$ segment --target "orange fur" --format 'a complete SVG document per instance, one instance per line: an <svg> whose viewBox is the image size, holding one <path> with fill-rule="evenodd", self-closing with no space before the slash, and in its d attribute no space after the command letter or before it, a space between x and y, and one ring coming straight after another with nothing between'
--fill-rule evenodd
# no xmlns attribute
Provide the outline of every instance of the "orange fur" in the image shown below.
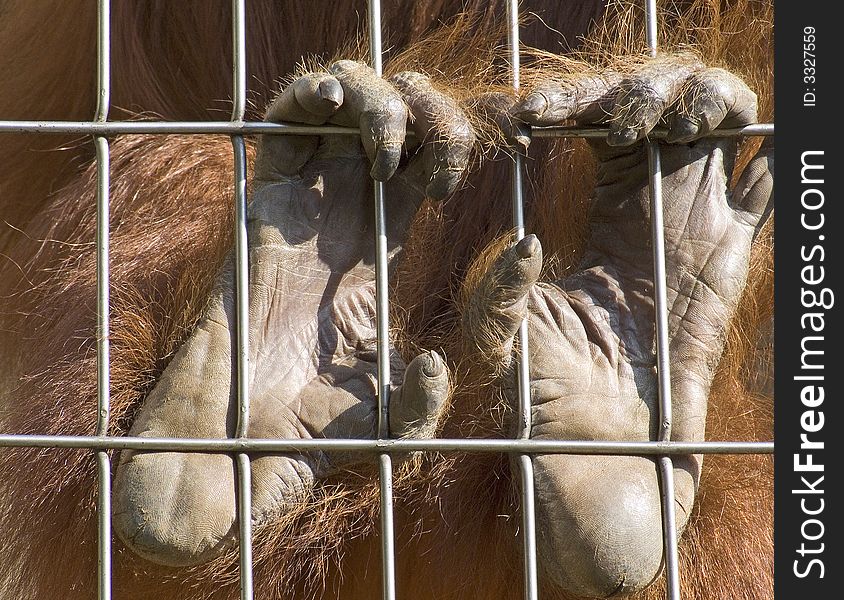
<svg viewBox="0 0 844 600"><path fill-rule="evenodd" d="M96 418L95 353L94 177L87 140L18 135L4 137L0 149L0 374L16 382L11 390L0 387L0 426L4 433L92 434ZM112 147L113 411L111 433L120 434L198 314L216 268L231 243L231 146L225 137L141 136L116 139ZM521 595L518 504L506 456L434 454L406 466L396 482L398 581L415 598L515 598ZM481 167L465 189L440 206L425 204L416 221L394 284L393 324L399 349L408 356L422 348L443 351L455 376L456 396L442 435L448 437L506 436L508 405L492 393L488 380L461 351L454 300L477 255L510 228L507 157L500 156ZM96 579L95 469L92 452L0 448L0 532L5 544L0 570L3 598L92 598ZM226 119L230 74L228 8L225 2L193 11L176 2L114 4L114 119L150 113L170 119ZM312 501L256 532L255 569L258 598L377 597L380 587L375 470L373 465L320 484ZM768 457L708 457L705 462L697 508L681 544L684 598L753 600L772 596L772 460ZM85 119L93 115L94 17L90 2L22 2L5 6L0 31L0 113L6 118ZM772 437L771 400L759 392L769 363L758 353L770 316L772 279L770 227L753 255L751 280L715 382L708 420L708 439L764 440ZM705 59L738 71L760 94L762 120L771 119L771 3L752 0L688 0L666 8L663 47L676 50L691 45ZM461 23L478 37L441 30L444 43L399 55L400 50L461 9L457 0L406 1L386 5L385 22L409 25L391 28L393 68L419 68L463 94L507 80L494 48L479 56L477 41L497 35L503 3L469 2L476 16ZM552 276L562 276L577 264L592 177L591 156L579 141L534 142L527 169L530 227L542 240ZM255 1L248 16L251 118L256 118L279 80L306 54L332 54L363 22L352 6L325 19L319 2L284 3L281 9ZM115 594L127 598L236 598L238 561L233 553L191 570L166 569L142 562L116 543ZM553 51L578 46L578 35L602 11L598 3L552 3L525 27L526 42ZM579 48L597 62L641 50L641 11L614 1L606 10L610 18ZM543 585L543 598L563 598L559 591ZM640 597L659 598L661 582ZM73 23L60 33L43 24ZM477 62L498 68L477 70Z"/></svg>

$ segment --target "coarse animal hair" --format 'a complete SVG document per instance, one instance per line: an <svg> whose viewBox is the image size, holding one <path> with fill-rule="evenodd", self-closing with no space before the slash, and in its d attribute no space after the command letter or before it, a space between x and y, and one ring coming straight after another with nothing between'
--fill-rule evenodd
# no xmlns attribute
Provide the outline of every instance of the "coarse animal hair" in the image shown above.
<svg viewBox="0 0 844 600"><path fill-rule="evenodd" d="M14 134L0 144L0 279L3 283L0 302L0 426L4 433L91 435L96 422L95 289L95 173L87 140ZM201 312L216 271L231 245L231 144L225 136L125 136L111 142L112 435L126 434L138 407ZM507 153L487 157L462 190L443 203L422 205L391 286L393 339L405 359L421 349L435 349L447 358L455 389L441 437L506 437L511 408L463 347L459 334L458 299L510 230ZM428 453L402 465L395 482L398 578L418 598L514 598L521 595L518 503L507 457L493 454ZM12 598L92 598L96 577L96 472L93 453L81 450L4 448L0 453L0 524L5 550L0 566L0 596ZM198 11L162 0L114 6L114 118L218 119L227 112L230 83L229 14L223 4ZM373 463L318 483L309 501L255 531L254 565L257 597L377 596L380 583L377 485ZM772 460L769 456L707 456L694 512L680 545L683 598L754 600L772 596ZM8 3L0 30L0 111L9 118L84 119L94 112L92 2ZM387 71L420 70L461 99L505 85L507 73L502 57L501 2L407 1L388 6L384 22L408 25L391 31ZM772 295L772 224L759 235L751 261L750 278L713 385L706 434L712 440L766 440L772 438L772 409L769 386ZM687 51L741 75L760 96L760 121L772 117L772 2L765 0L690 0L660 3L662 51ZM579 140L533 141L527 162L528 229L542 239L548 275L562 277L577 265L585 234L585 211L594 182L594 166L588 147ZM577 51L564 60L538 52L525 66L525 81L548 68L589 69L641 59L644 17L635 2L612 0L604 9L599 2L553 3L525 26L526 42L549 51ZM329 57L354 46L348 38L363 18L351 6L325 19L319 2L286 3L281 19L270 2L249 2L250 118L259 118L277 83L306 55ZM236 548L206 565L176 570L147 563L115 544L115 591L126 598L229 598L237 596ZM636 598L659 598L664 592L661 580ZM737 173L759 144L744 142ZM543 584L542 597L564 598L559 589ZM603 12L604 16L583 40L576 36ZM59 35L42 25L48 21L69 27ZM548 23L566 23L566 31L554 31Z"/></svg>

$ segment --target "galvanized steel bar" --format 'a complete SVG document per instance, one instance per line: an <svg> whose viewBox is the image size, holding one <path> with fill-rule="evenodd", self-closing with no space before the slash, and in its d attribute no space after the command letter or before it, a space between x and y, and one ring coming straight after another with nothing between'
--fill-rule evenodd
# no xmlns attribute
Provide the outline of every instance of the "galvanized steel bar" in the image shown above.
<svg viewBox="0 0 844 600"><path fill-rule="evenodd" d="M369 45L370 65L379 77L383 75L383 54L382 31L382 13L380 0L368 0L368 25Z"/></svg>
<svg viewBox="0 0 844 600"><path fill-rule="evenodd" d="M98 0L98 7L97 11L98 21L97 50L97 100L95 114L95 122L106 122L110 106L111 70L110 43L110 0Z"/></svg>
<svg viewBox="0 0 844 600"><path fill-rule="evenodd" d="M98 600L109 600L112 596L112 539L111 516L112 509L111 486L111 466L109 456L106 451L97 452L98 497Z"/></svg>
<svg viewBox="0 0 844 600"><path fill-rule="evenodd" d="M660 417L658 435L659 441L667 441L671 438L672 416L671 387L669 353L667 293L664 230L664 212L662 186L661 154L657 142L647 142L648 155L651 227L654 276L654 292L656 331L656 353Z"/></svg>
<svg viewBox="0 0 844 600"><path fill-rule="evenodd" d="M141 437L19 435L1 434L0 447L63 448L102 450L126 450L222 453L250 452L255 454L266 453L345 452L377 453L386 452L404 453L419 451L440 452L562 454L641 455L735 454L769 454L774 452L774 442L653 442L511 439L386 439L376 440L354 439L287 439L241 438L214 439L210 438L153 438Z"/></svg>
<svg viewBox="0 0 844 600"><path fill-rule="evenodd" d="M245 0L232 0L232 65L233 89L231 121L240 122L244 119L246 104L246 29Z"/></svg>
<svg viewBox="0 0 844 600"><path fill-rule="evenodd" d="M247 437L250 411L249 380L249 325L248 310L249 294L248 290L249 280L248 242L247 237L247 199L246 150L243 136L232 136L234 158L235 242L236 349L237 395L238 407L235 437Z"/></svg>
<svg viewBox="0 0 844 600"><path fill-rule="evenodd" d="M238 535L240 544L239 551L239 557L241 600L247 600L252 598L254 585L253 580L252 553L252 525L251 521L252 505L252 488L251 467L249 455L244 453L236 454L237 480Z"/></svg>
<svg viewBox="0 0 844 600"><path fill-rule="evenodd" d="M109 238L110 234L109 215L110 162L108 140L103 137L95 137L97 181L96 203L97 221L96 244L97 290L97 413L96 436L107 436L110 416L110 383ZM98 545L98 600L109 600L112 595L112 540L111 517L111 466L108 451L102 450L96 454L98 482L97 509ZM99 0L97 7L97 98L94 120L101 123L107 120L110 104L111 75L110 38L110 0Z"/></svg>
<svg viewBox="0 0 844 600"><path fill-rule="evenodd" d="M518 457L521 493L521 515L523 550L523 593L525 600L536 600L538 596L538 584L536 550L535 499L534 470L531 455L524 454ZM528 327L527 318L520 323L517 335L519 353L517 359L517 379L519 424L518 437L525 440L529 439L531 428L531 406ZM514 92L518 94L520 85L519 11L518 0L508 0L506 5L509 55L511 81ZM511 184L513 223L516 241L521 240L525 234L524 204L522 175L523 171L523 156L515 150L512 167Z"/></svg>
<svg viewBox="0 0 844 600"><path fill-rule="evenodd" d="M390 368L388 274L387 255L386 212L383 182L374 181L375 219L375 259L376 293L376 325L377 347L377 383L378 389L377 398L378 406L377 429L378 437L385 439L390 437L389 426Z"/></svg>
<svg viewBox="0 0 844 600"><path fill-rule="evenodd" d="M246 437L248 429L249 415L249 396L248 377L249 355L248 285L249 267L248 263L246 169L246 154L244 138L235 134L232 138L234 160L235 240L235 255L236 331L236 357L238 413L236 431L236 437ZM245 112L246 85L245 62L245 0L232 0L233 18L233 107L231 117L232 122L241 122Z"/></svg>
<svg viewBox="0 0 844 600"><path fill-rule="evenodd" d="M250 412L249 381L249 301L248 286L249 270L247 228L246 159L245 143L242 135L233 135L231 139L234 153L235 253L236 355L235 362L236 373L237 421L235 434L236 438L247 438ZM248 454L240 453L236 455L237 479L237 503L241 600L251 600L253 596L252 535L251 512L252 499L251 480L251 466ZM232 69L233 87L231 121L236 124L242 124L245 115L246 99L246 27L245 0L232 0Z"/></svg>
<svg viewBox="0 0 844 600"><path fill-rule="evenodd" d="M110 172L110 157L108 141L105 137L96 137L94 141L95 147L97 181L96 202L96 212L97 216L96 231L97 302L97 334L96 338L97 356L97 396L98 408L96 430L97 435L107 435L110 413L110 294L109 285L110 281L109 266L110 243L109 202Z"/></svg>
<svg viewBox="0 0 844 600"><path fill-rule="evenodd" d="M237 424L235 434L237 438L245 438L248 434L250 411L249 380L249 354L248 281L249 271L246 221L247 217L246 174L246 151L243 136L232 136L232 142L234 151L235 189L235 247L236 345L237 397L238 403ZM238 478L238 518L240 549L241 599L248 600L253 596L251 505L251 466L248 455L240 453L236 458Z"/></svg>
<svg viewBox="0 0 844 600"><path fill-rule="evenodd" d="M96 252L97 272L97 413L96 436L107 436L110 417L110 345L109 340L110 328L109 317L109 174L110 166L108 140L99 136L95 140L97 170L97 248ZM111 467L108 452L104 450L97 453L98 477L98 599L105 600L111 599L112 552L111 505Z"/></svg>
<svg viewBox="0 0 844 600"><path fill-rule="evenodd" d="M658 45L658 25L656 0L645 0L645 34L647 46L651 57L656 57Z"/></svg>
<svg viewBox="0 0 844 600"><path fill-rule="evenodd" d="M380 519L382 562L382 599L387 600L394 600L396 596L395 563L394 519L393 502L393 482L392 459L391 455L387 453L382 453L378 455L379 467Z"/></svg>
<svg viewBox="0 0 844 600"><path fill-rule="evenodd" d="M670 442L671 422L670 379L667 353L667 309L665 299L665 262L659 146L648 143L655 272L655 294L661 419L658 442L597 442L529 440L530 414L525 322L519 332L522 355L519 366L521 432L519 440L389 440L388 402L390 377L385 218L383 184L375 182L376 222L376 270L379 365L379 401L378 440L280 440L246 439L249 413L248 378L248 253L246 242L246 162L243 135L263 133L360 135L357 128L244 122L246 92L244 0L233 0L233 109L231 122L107 122L110 91L109 0L98 0L98 97L94 122L23 121L0 121L0 132L96 135L97 177L97 300L98 414L96 436L38 436L0 435L0 447L96 449L98 466L99 598L111 598L111 472L108 450L130 449L193 452L236 452L238 469L238 504L241 545L242 598L252 598L251 525L251 472L247 452L334 451L378 452L381 483L384 586L384 598L395 598L395 560L392 501L392 469L390 452L431 451L520 453L523 493L523 516L530 516L530 523L524 521L526 566L526 598L536 598L535 553L535 537L532 464L527 453L657 455L661 474L668 598L680 599L674 507L673 465L669 455L773 453L774 442ZM238 421L235 440L109 437L109 271L109 151L106 136L142 134L214 134L232 135L235 156L236 240L238 325L237 329ZM513 216L517 240L524 236L521 156L516 155L513 171ZM575 127L532 128L533 137L573 137L596 138L607 136L607 128ZM372 67L381 74L380 1L369 0ZM511 0L507 6L514 88L518 89L518 4ZM711 136L773 136L774 124L755 124L746 127L713 131ZM646 0L646 28L649 47L655 55L657 38L655 0ZM660 140L667 132L660 127L648 136Z"/></svg>
<svg viewBox="0 0 844 600"><path fill-rule="evenodd" d="M649 172L650 209L652 236L656 341L656 355L659 396L659 416L658 439L663 442L671 440L672 418L671 383L669 353L667 286L666 277L661 158L659 143L655 141L647 141ZM661 498L666 579L666 592L668 600L680 600L679 571L676 524L675 520L673 463L671 457L663 456L658 459L662 494ZM656 0L645 0L646 39L650 55L656 58L658 41Z"/></svg>
<svg viewBox="0 0 844 600"><path fill-rule="evenodd" d="M0 133L70 134L104 136L157 134L164 135L188 134L201 135L213 134L236 135L274 134L283 135L361 135L358 128L329 125L306 125L289 123L210 121L189 122L179 121L166 122L160 121L130 121L108 122L81 121L0 121ZM549 127L535 127L531 129L531 138L605 138L609 131L607 127L575 126L553 126ZM749 125L741 127L716 129L703 137L774 136L774 125L770 123ZM648 135L649 139L663 139L667 134L667 129L658 126ZM414 137L414 131L408 130L407 137Z"/></svg>
<svg viewBox="0 0 844 600"><path fill-rule="evenodd" d="M531 138L605 138L609 132L609 128L603 127L576 126L553 126L549 127L535 127L531 129ZM774 123L758 123L741 127L716 129L704 135L703 137L767 136L774 136ZM664 127L657 127L648 134L649 139L661 140L667 136L668 129Z"/></svg>
<svg viewBox="0 0 844 600"><path fill-rule="evenodd" d="M679 563L675 508L674 468L672 459L668 456L660 456L658 460L661 488L661 498L663 523L666 578L666 593L669 600L679 600L680 594Z"/></svg>
<svg viewBox="0 0 844 600"><path fill-rule="evenodd" d="M385 196L383 182L374 181L375 245L377 367L378 404L377 435L378 439L386 439L390 437L389 424L390 371L388 270ZM392 486L393 476L391 455L382 452L379 456L379 478L382 567L382 599L394 600L396 596L395 575L395 548L393 514L393 497ZM368 25L370 58L371 66L378 76L383 74L381 0L368 0Z"/></svg>

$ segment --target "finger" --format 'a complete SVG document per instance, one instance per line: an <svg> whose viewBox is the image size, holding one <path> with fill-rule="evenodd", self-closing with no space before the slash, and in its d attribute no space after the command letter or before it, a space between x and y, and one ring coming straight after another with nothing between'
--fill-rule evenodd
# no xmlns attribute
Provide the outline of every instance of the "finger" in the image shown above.
<svg viewBox="0 0 844 600"><path fill-rule="evenodd" d="M511 113L519 100L513 95L501 92L489 92L480 95L474 102L474 109L484 120L494 125L510 146L519 148L526 153L530 143L530 133L529 128Z"/></svg>
<svg viewBox="0 0 844 600"><path fill-rule="evenodd" d="M520 324L527 314L527 296L540 275L542 260L541 245L536 235L529 235L502 253L491 266L468 291L468 299L463 316L463 328L465 341L483 358L503 366L509 364L513 341Z"/></svg>
<svg viewBox="0 0 844 600"><path fill-rule="evenodd" d="M299 78L285 88L269 107L265 116L265 121L303 123L313 125L323 124L336 112L343 102L343 90L338 80L327 73L310 73ZM256 181L271 181L290 176L296 175L316 151L319 144L319 136L262 135L253 169Z"/></svg>
<svg viewBox="0 0 844 600"><path fill-rule="evenodd" d="M267 112L265 119L272 122L291 122L318 125L325 123L339 108L343 104L344 98L343 88L338 80L330 74L324 73L309 73L299 78L286 88L273 102Z"/></svg>
<svg viewBox="0 0 844 600"><path fill-rule="evenodd" d="M426 196L440 200L451 194L459 185L467 171L476 139L472 126L456 100L434 88L429 78L417 72L403 72L391 78L391 83L403 94L412 116L412 126L418 140L422 145L423 175L427 179Z"/></svg>
<svg viewBox="0 0 844 600"><path fill-rule="evenodd" d="M729 72L719 68L710 68L693 74L687 82L668 120L669 128L667 141L674 143L686 143L704 135L719 127L738 127L756 122L757 118L757 97L741 79Z"/></svg>
<svg viewBox="0 0 844 600"><path fill-rule="evenodd" d="M607 72L603 74L574 76L560 79L550 79L539 84L514 106L511 112L515 117L535 126L546 126L557 125L567 120L592 123L601 121L606 115L606 105L611 97L611 92L621 81L621 76L614 72Z"/></svg>
<svg viewBox="0 0 844 600"><path fill-rule="evenodd" d="M615 103L610 116L610 131L607 137L607 143L611 146L625 146L633 144L647 135L658 123L666 110L677 98L690 75L702 67L698 62L674 56L661 59L655 59L643 65L631 76L623 80L618 86Z"/></svg>
<svg viewBox="0 0 844 600"><path fill-rule="evenodd" d="M774 145L773 138L767 138L749 164L745 167L733 193L733 206L745 216L757 230L764 224L773 208L773 201Z"/></svg>
<svg viewBox="0 0 844 600"><path fill-rule="evenodd" d="M360 127L363 146L372 164L370 174L376 180L385 181L394 174L398 166L404 142L407 117L407 108L399 93L386 81L377 75L374 70L364 64L348 60L341 60L332 64L328 70L343 85L344 103L331 120L337 124Z"/></svg>
<svg viewBox="0 0 844 600"><path fill-rule="evenodd" d="M442 358L435 351L430 351L414 358L408 365L404 375L403 383L394 390L390 397L390 429L392 437L432 438L435 433L444 410L445 404L450 392L447 368Z"/></svg>

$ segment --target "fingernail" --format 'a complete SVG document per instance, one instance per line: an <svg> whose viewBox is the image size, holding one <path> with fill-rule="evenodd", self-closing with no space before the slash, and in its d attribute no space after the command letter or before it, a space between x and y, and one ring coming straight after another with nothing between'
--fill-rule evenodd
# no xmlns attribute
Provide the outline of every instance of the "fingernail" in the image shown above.
<svg viewBox="0 0 844 600"><path fill-rule="evenodd" d="M320 99L332 105L336 108L340 106L343 102L344 96L342 87L337 79L325 79L319 83L317 93Z"/></svg>
<svg viewBox="0 0 844 600"><path fill-rule="evenodd" d="M526 152L531 142L530 132L527 126L520 124L516 124L513 129L514 129L513 141L521 148L523 152Z"/></svg>
<svg viewBox="0 0 844 600"><path fill-rule="evenodd" d="M376 150L376 154L370 172L371 177L377 181L386 181L391 178L398 168L401 156L401 144L384 144Z"/></svg>
<svg viewBox="0 0 844 600"><path fill-rule="evenodd" d="M538 238L534 234L530 234L517 243L514 249L517 255L521 258L528 258L535 255L538 252L540 245Z"/></svg>
<svg viewBox="0 0 844 600"><path fill-rule="evenodd" d="M430 360L424 363L422 369L423 374L428 377L437 377L442 374L445 366L443 361L436 351L431 350L428 354Z"/></svg>
<svg viewBox="0 0 844 600"><path fill-rule="evenodd" d="M626 146L635 143L638 139L638 132L634 129L630 127L625 127L617 130L611 130L607 137L607 144L611 146Z"/></svg>
<svg viewBox="0 0 844 600"><path fill-rule="evenodd" d="M676 118L671 124L670 128L666 136L666 140L670 143L677 143L690 141L695 138L699 131L699 126L690 120L685 118Z"/></svg>
<svg viewBox="0 0 844 600"><path fill-rule="evenodd" d="M548 106L547 101L543 95L538 93L531 93L523 100L515 105L511 110L512 114L522 118L538 118L546 111Z"/></svg>

